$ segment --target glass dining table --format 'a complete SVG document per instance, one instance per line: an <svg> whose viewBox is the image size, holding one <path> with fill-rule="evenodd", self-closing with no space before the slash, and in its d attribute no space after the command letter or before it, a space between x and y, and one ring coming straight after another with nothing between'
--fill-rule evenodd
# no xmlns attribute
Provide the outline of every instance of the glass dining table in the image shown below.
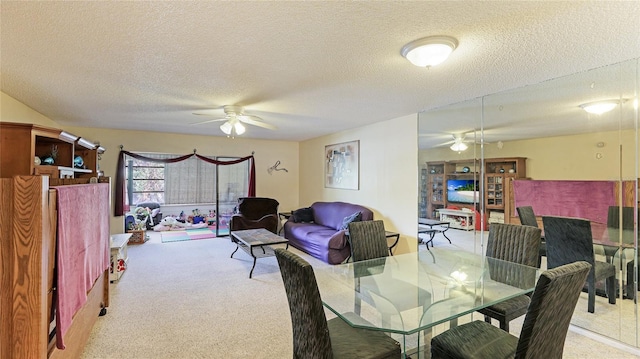
<svg viewBox="0 0 640 359"><path fill-rule="evenodd" d="M318 286L324 306L353 327L394 333L401 343L404 353L421 353L421 335L431 335L431 328L442 323L457 324L457 318L493 304L533 291L540 269L482 256L464 251L456 251L440 248L376 259L314 268Z"/></svg>

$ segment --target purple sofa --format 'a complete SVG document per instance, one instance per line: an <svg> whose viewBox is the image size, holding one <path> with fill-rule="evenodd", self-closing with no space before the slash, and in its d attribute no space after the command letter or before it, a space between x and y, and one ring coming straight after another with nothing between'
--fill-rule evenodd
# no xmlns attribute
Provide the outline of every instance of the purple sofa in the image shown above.
<svg viewBox="0 0 640 359"><path fill-rule="evenodd" d="M311 205L313 216L313 222L295 222L295 216L291 216L288 221L284 224L284 233L290 245L309 254L314 257L330 264L339 264L349 257L350 253L350 247L345 234L345 230L342 229L345 218L351 216L355 213L360 212L362 216L361 220L373 220L373 212L367 208L362 206L343 202L316 202Z"/></svg>

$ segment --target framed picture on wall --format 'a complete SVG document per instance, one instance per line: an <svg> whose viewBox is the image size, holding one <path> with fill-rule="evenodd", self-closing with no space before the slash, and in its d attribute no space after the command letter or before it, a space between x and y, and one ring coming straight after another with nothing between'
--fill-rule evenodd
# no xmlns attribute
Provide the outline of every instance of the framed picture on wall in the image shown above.
<svg viewBox="0 0 640 359"><path fill-rule="evenodd" d="M325 146L325 188L331 188L359 190L359 140L347 142L329 145Z"/></svg>

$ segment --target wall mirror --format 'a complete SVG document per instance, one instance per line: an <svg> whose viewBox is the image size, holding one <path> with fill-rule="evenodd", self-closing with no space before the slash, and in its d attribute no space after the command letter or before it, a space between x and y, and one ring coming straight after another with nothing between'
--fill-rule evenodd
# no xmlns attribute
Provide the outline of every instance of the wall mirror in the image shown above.
<svg viewBox="0 0 640 359"><path fill-rule="evenodd" d="M558 215L589 219L591 226L595 259L614 265L616 275L615 304L609 304L603 281L597 284L595 310L589 314L586 292L581 296L572 319L573 325L637 347L638 343L638 313L634 298L638 295L637 279L638 195L638 97L640 80L638 59L619 63L423 112L418 115L420 192L418 211L420 218L438 218L438 208L465 207L477 211L477 222L471 232L453 228L449 231L471 238L464 245L482 254L488 228L493 222L520 223L516 210L517 206L533 205L541 227L543 215ZM448 201L447 182L459 179L478 182L479 199L471 203ZM599 101L610 101L610 111L599 114L586 112L587 106ZM453 151L450 146L460 134L468 148L463 151ZM460 166L471 168L467 174L459 174ZM542 267L546 268L546 260L543 256Z"/></svg>

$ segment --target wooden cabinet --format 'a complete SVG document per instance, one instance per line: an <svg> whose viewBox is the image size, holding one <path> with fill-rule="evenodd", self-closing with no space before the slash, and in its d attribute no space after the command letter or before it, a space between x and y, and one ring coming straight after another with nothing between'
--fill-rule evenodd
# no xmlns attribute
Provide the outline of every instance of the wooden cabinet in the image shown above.
<svg viewBox="0 0 640 359"><path fill-rule="evenodd" d="M504 182L505 176L501 174L487 174L485 177L485 188L486 204L486 208L490 209L494 208L500 209L504 208Z"/></svg>
<svg viewBox="0 0 640 359"><path fill-rule="evenodd" d="M445 162L442 161L438 162L428 162L427 165L426 198L427 202L426 211L426 216L420 218L438 218L437 210L445 207L446 197L445 166Z"/></svg>
<svg viewBox="0 0 640 359"><path fill-rule="evenodd" d="M514 179L522 178L526 178L526 158L520 157L515 157L511 158L493 158L485 160L486 173L484 177L485 203L486 217L488 223L509 223L513 213L513 204L511 198L511 184Z"/></svg>
<svg viewBox="0 0 640 359"><path fill-rule="evenodd" d="M477 199L474 204L471 200L456 202L450 201L451 197L447 189L448 185L453 182L463 183L467 182L476 185L478 192L481 188L484 192L485 219L489 222L509 223L513 209L510 186L513 180L526 177L526 157L514 157L512 158L490 158L484 160L484 174L481 174L482 164L480 160L475 159L448 161L435 161L426 163L427 177L426 184L421 181L421 193L426 193L426 218L439 218L438 210L453 205L460 208L467 208L471 210L481 210Z"/></svg>
<svg viewBox="0 0 640 359"><path fill-rule="evenodd" d="M427 180L427 175L428 171L426 168L422 168L420 172L420 183L419 187L420 195L419 201L418 214L419 218L427 218L427 202L428 204L427 197L428 193Z"/></svg>
<svg viewBox="0 0 640 359"><path fill-rule="evenodd" d="M55 178L95 177L99 176L98 167L98 157L100 153L105 152L103 148L91 142L59 129L52 128L31 124L4 122L0 122L0 177L9 178L18 175L46 175ZM80 156L84 162L82 168L74 165L75 156ZM43 160L48 157L56 158L53 164L48 164ZM36 156L40 160L40 164L36 162Z"/></svg>

